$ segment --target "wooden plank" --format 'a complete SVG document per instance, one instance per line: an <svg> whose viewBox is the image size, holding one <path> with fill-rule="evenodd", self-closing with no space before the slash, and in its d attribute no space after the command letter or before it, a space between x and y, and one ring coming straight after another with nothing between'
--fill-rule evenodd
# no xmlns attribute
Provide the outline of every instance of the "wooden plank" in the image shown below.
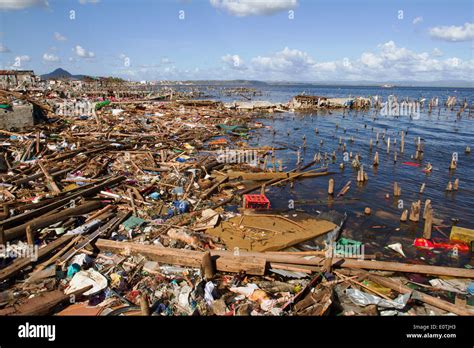
<svg viewBox="0 0 474 348"><path fill-rule="evenodd" d="M470 269L413 264L382 261L359 260L344 258L339 258L335 257L331 265L335 268L350 268L374 270L394 271L398 272L427 274L444 276L448 276L466 278L474 278L474 270ZM272 253L250 252L240 250L240 256L251 256L264 258L268 262L275 262L299 265L307 265L322 266L325 259L317 256L304 258L304 257L288 255L285 254L281 255L276 252ZM217 255L224 256L233 254L233 251L219 250L211 250L211 256Z"/></svg>
<svg viewBox="0 0 474 348"><path fill-rule="evenodd" d="M237 273L244 272L248 274L255 275L265 275L266 263L264 259L260 258L244 256L245 257L239 256L227 256L225 257L215 257L216 267L217 271Z"/></svg>
<svg viewBox="0 0 474 348"><path fill-rule="evenodd" d="M71 216L85 214L91 211L101 208L104 204L100 201L90 201L76 207L63 210L57 213L51 214L43 217L39 217L23 224L4 231L6 240L10 240L22 237L26 232L27 227L30 226L33 235L35 230L43 228L55 223L61 221L65 220Z"/></svg>
<svg viewBox="0 0 474 348"><path fill-rule="evenodd" d="M126 242L119 242L103 239L98 239L95 245L101 252L108 251L129 255L135 255L140 254L150 259L161 263L201 268L205 254L204 252L183 249L165 248L154 245L148 245ZM217 271L230 272L238 272L243 271L249 274L256 275L263 275L265 271L265 260L252 257L238 257L231 255L224 257L220 257L216 255L212 258L216 265Z"/></svg>
<svg viewBox="0 0 474 348"><path fill-rule="evenodd" d="M50 187L54 193L60 193L61 191L54 180L54 179L52 176L44 166L41 161L38 161L38 165L43 173Z"/></svg>

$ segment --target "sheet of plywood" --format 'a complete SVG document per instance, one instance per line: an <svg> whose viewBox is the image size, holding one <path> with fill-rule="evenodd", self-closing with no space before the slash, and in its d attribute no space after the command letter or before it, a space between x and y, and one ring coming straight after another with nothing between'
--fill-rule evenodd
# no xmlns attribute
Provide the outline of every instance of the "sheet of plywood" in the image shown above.
<svg viewBox="0 0 474 348"><path fill-rule="evenodd" d="M218 226L207 230L206 232L212 235L217 236L226 244L227 248L232 249L238 247L239 249L253 251L267 251L280 250L285 248L319 236L329 232L336 228L336 224L332 222L315 218L310 215L300 213L295 217L284 217L280 215L272 215L268 214L258 215L248 215L238 216L222 223Z"/></svg>

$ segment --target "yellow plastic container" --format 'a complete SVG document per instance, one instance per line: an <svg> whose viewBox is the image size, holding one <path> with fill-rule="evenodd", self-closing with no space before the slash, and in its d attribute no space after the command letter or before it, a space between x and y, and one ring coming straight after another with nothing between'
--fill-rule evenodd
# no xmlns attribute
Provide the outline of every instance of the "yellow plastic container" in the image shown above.
<svg viewBox="0 0 474 348"><path fill-rule="evenodd" d="M458 241L463 242L468 244L474 241L474 229L470 229L456 226L453 226L451 230L450 236L450 240L453 241Z"/></svg>

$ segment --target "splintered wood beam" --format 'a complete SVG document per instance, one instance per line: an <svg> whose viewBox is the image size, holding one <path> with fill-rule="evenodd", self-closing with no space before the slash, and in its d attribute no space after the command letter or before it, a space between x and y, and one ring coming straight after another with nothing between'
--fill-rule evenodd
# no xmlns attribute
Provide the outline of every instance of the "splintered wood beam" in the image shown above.
<svg viewBox="0 0 474 348"><path fill-rule="evenodd" d="M46 179L51 189L54 193L60 193L61 191L54 180L54 179L43 165L42 161L38 161L38 164Z"/></svg>

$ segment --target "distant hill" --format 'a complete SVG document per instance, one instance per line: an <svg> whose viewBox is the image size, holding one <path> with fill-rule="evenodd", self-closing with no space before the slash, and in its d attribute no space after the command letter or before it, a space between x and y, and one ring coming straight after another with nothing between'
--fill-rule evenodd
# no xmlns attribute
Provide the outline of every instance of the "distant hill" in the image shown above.
<svg viewBox="0 0 474 348"><path fill-rule="evenodd" d="M45 80L56 79L62 79L81 80L87 77L85 76L87 75L73 75L67 71L61 68L59 68L48 74L41 75L41 79Z"/></svg>

